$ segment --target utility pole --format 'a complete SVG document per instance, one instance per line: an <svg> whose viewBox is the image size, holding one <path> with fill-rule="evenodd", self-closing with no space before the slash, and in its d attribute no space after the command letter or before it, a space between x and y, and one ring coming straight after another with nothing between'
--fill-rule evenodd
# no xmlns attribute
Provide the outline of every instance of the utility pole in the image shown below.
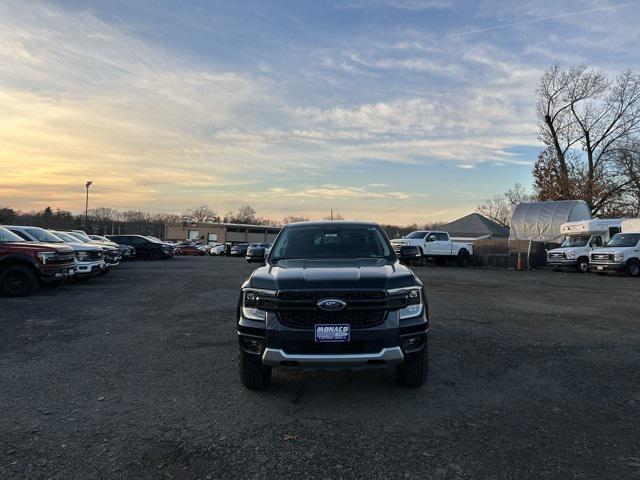
<svg viewBox="0 0 640 480"><path fill-rule="evenodd" d="M330 214L330 220L333 221L333 209L331 209Z"/></svg>
<svg viewBox="0 0 640 480"><path fill-rule="evenodd" d="M88 233L88 205L89 193L89 189L93 182L93 181L90 180L86 182L86 192L85 213L85 232Z"/></svg>

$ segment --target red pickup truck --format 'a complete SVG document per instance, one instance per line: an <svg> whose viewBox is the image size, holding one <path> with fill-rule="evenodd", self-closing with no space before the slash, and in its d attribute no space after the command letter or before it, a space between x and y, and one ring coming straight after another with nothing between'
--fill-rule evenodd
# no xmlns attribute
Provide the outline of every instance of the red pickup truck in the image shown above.
<svg viewBox="0 0 640 480"><path fill-rule="evenodd" d="M70 276L74 275L74 253L72 248L66 245L28 242L3 227L0 227L0 293L9 296L27 296L39 285L44 287L61 285Z"/></svg>

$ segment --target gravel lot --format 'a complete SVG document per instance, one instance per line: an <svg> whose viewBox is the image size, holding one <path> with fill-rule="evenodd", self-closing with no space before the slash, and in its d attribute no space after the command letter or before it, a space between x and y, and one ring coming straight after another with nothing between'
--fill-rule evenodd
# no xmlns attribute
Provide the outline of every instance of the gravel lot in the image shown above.
<svg viewBox="0 0 640 480"><path fill-rule="evenodd" d="M253 268L240 259L206 257L126 263L109 276L20 299L0 298L0 478L40 479L141 478L315 478L376 479L381 478L542 479L627 479L640 477L640 282L634 279L548 272L528 272L428 267L415 269L427 286L432 315L430 380L425 388L406 389L396 385L393 370L305 374L275 371L272 389L259 393L244 390L238 379L234 316L238 287Z"/></svg>

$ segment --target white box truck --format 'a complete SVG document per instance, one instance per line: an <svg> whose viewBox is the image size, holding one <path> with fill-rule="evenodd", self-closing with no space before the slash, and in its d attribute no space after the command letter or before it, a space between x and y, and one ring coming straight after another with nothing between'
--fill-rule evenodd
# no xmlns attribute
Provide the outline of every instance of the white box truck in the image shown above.
<svg viewBox="0 0 640 480"><path fill-rule="evenodd" d="M590 270L602 274L613 271L623 272L630 276L636 277L640 276L640 219L627 219L622 221L621 228L621 232L616 234L604 247L592 250L590 257Z"/></svg>
<svg viewBox="0 0 640 480"><path fill-rule="evenodd" d="M590 254L595 249L603 246L617 233L621 231L622 219L592 219L583 221L569 222L561 225L561 234L565 236L561 247L547 251L547 263L557 270L570 269L585 273L589 271Z"/></svg>

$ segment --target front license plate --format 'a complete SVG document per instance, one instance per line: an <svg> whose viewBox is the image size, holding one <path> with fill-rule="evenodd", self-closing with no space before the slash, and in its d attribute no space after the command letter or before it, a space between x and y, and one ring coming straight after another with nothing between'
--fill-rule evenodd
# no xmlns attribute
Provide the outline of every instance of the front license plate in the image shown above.
<svg viewBox="0 0 640 480"><path fill-rule="evenodd" d="M597 270L600 271L604 270L604 267L602 266L597 266Z"/></svg>
<svg viewBox="0 0 640 480"><path fill-rule="evenodd" d="M350 339L350 324L317 324L315 327L315 342L348 342Z"/></svg>

